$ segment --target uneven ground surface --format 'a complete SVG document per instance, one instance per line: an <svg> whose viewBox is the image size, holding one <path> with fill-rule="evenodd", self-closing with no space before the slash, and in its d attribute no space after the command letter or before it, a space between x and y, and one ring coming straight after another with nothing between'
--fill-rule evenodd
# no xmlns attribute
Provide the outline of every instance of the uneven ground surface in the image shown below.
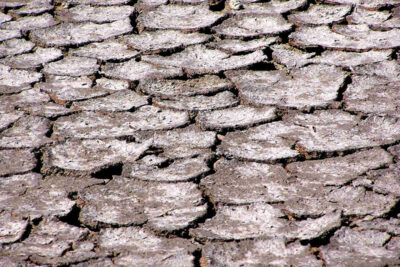
<svg viewBox="0 0 400 267"><path fill-rule="evenodd" d="M400 0L274 0L268 1L244 0L241 9L231 9L223 4L210 6L202 0L70 0L1 0L0 6L0 266L343 266L400 266Z"/></svg>

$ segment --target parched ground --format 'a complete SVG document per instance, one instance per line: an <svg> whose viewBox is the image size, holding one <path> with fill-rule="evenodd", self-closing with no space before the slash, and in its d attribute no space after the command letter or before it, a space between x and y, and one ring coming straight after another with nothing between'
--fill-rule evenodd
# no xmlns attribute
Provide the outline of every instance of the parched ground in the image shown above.
<svg viewBox="0 0 400 267"><path fill-rule="evenodd" d="M400 0L243 0L242 5L193 0L3 0L0 6L0 266L203 266L305 266L400 266Z"/></svg>

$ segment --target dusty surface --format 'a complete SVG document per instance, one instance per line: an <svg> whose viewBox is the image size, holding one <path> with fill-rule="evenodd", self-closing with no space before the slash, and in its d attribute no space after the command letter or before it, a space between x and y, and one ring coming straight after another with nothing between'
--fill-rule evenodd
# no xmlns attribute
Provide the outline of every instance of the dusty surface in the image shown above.
<svg viewBox="0 0 400 267"><path fill-rule="evenodd" d="M247 0L226 2L195 0L2 0L0 4L0 266L271 266L400 266L400 0Z"/></svg>

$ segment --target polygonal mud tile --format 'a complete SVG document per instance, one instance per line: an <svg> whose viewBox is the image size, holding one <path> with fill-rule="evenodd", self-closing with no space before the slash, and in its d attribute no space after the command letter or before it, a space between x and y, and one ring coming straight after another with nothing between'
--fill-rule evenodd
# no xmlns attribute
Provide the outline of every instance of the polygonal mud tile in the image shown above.
<svg viewBox="0 0 400 267"><path fill-rule="evenodd" d="M16 216L13 216L11 213L7 212L0 212L0 244L4 244L11 243L15 242L21 239L26 230L28 225L28 221Z"/></svg>
<svg viewBox="0 0 400 267"><path fill-rule="evenodd" d="M391 194L398 197L400 196L400 168L399 170L400 165L398 162L397 164L391 165L387 169L377 170L371 171L367 173L367 178L370 182L368 187L372 188L376 192L384 194Z"/></svg>
<svg viewBox="0 0 400 267"><path fill-rule="evenodd" d="M148 181L167 182L178 182L189 181L200 178L210 171L210 169L207 165L208 155L203 155L195 158L179 159L174 161L167 166L151 166L143 164L137 163L125 165L121 176L127 177L131 177L136 179Z"/></svg>
<svg viewBox="0 0 400 267"><path fill-rule="evenodd" d="M69 193L70 194L79 192L91 186L96 185L105 184L104 180L96 178L84 177L61 176L47 176L46 178L40 181L40 186L42 187L51 188L62 189Z"/></svg>
<svg viewBox="0 0 400 267"><path fill-rule="evenodd" d="M204 260L208 266L218 267L227 266L241 266L262 265L266 263L270 264L272 266L279 266L320 267L324 264L311 253L311 249L309 245L302 245L298 242L287 244L285 238L271 238L273 239L251 240L246 240L239 242L219 242L207 243L204 247L203 251L204 255Z"/></svg>
<svg viewBox="0 0 400 267"><path fill-rule="evenodd" d="M46 138L46 134L50 129L51 125L49 120L41 117L33 116L25 116L13 124L11 128L4 130L1 135L0 142L0 148L35 148L43 145L51 141L47 136Z"/></svg>
<svg viewBox="0 0 400 267"><path fill-rule="evenodd" d="M29 171L36 167L36 160L34 155L31 151L27 150L0 150L0 177L5 175L21 173Z"/></svg>
<svg viewBox="0 0 400 267"><path fill-rule="evenodd" d="M159 79L146 81L139 83L138 89L144 93L149 95L162 97L163 99L168 98L174 98L182 96L190 96L215 93L232 88L232 84L228 80L220 78L214 75L206 75L199 78L192 79L186 80Z"/></svg>
<svg viewBox="0 0 400 267"><path fill-rule="evenodd" d="M204 3L208 1L204 0L171 0L172 5L173 4L190 5L199 5Z"/></svg>
<svg viewBox="0 0 400 267"><path fill-rule="evenodd" d="M27 190L23 195L17 195L11 192L4 196L0 200L0 209L8 211L26 218L33 220L43 217L64 217L72 211L75 202L69 199L66 191L62 189L56 188L49 189L47 188L35 188Z"/></svg>
<svg viewBox="0 0 400 267"><path fill-rule="evenodd" d="M400 159L400 143L399 145L395 145L388 148L388 152L395 156L396 160L399 161Z"/></svg>
<svg viewBox="0 0 400 267"><path fill-rule="evenodd" d="M70 56L58 61L47 64L44 67L43 72L48 75L54 75L75 76L84 76L91 75L97 72L99 66L96 59L83 57L78 57Z"/></svg>
<svg viewBox="0 0 400 267"><path fill-rule="evenodd" d="M320 187L314 186L306 186L299 190L297 195L286 201L281 207L288 211L291 214L297 217L310 216L319 216L336 211L341 211L346 216L369 216L374 218L383 216L391 211L395 206L397 202L396 198L392 195L383 195L368 191L363 187L345 186L340 188Z"/></svg>
<svg viewBox="0 0 400 267"><path fill-rule="evenodd" d="M189 241L179 238L164 238L158 237L151 233L142 229L134 227L124 227L114 229L110 228L101 230L100 234L99 245L101 249L117 252L122 252L120 256L114 258L115 262L118 266L128 266L133 262L138 266L144 266L148 265L157 266L193 266L194 256L191 254L196 250L196 246Z"/></svg>
<svg viewBox="0 0 400 267"><path fill-rule="evenodd" d="M292 158L298 156L299 152L292 148L298 136L304 134L306 128L294 125L288 125L281 122L272 122L242 131L230 132L224 137L221 144L218 149L218 153L227 157L231 157L243 160L247 160L263 162L269 162L284 158Z"/></svg>
<svg viewBox="0 0 400 267"><path fill-rule="evenodd" d="M17 93L31 88L30 84L37 82L42 78L42 74L37 72L21 70L14 70L7 66L0 64L0 94L11 93Z"/></svg>
<svg viewBox="0 0 400 267"><path fill-rule="evenodd" d="M92 227L105 226L122 226L137 225L146 223L152 228L158 231L171 231L185 228L191 224L192 222L206 214L207 205L203 203L200 190L198 190L196 185L191 183L158 183L141 181L136 179L132 179L115 176L106 186L93 186L82 191L78 196L85 204L82 208L79 219L83 223Z"/></svg>
<svg viewBox="0 0 400 267"><path fill-rule="evenodd" d="M296 187L289 183L289 175L281 166L257 163L253 162L239 162L235 160L228 160L224 159L216 162L214 166L216 173L208 176L202 179L200 184L206 188L215 203L229 204L233 205L257 203L258 202L277 202L284 201L296 193Z"/></svg>
<svg viewBox="0 0 400 267"><path fill-rule="evenodd" d="M47 172L51 172L53 168L59 168L65 170L67 174L70 173L81 173L85 174L92 173L116 164L127 161L128 162L132 162L139 158L140 155L150 147L150 142L138 143L127 143L126 141L90 139L91 140L69 140L64 143L58 144L48 149L46 153L45 163L42 169Z"/></svg>
<svg viewBox="0 0 400 267"><path fill-rule="evenodd" d="M372 29L377 30L388 30L396 28L400 28L400 8L398 7L389 12L387 11L375 11L367 10L359 8L355 9L351 15L346 18L349 23L354 24L365 24L369 25Z"/></svg>
<svg viewBox="0 0 400 267"><path fill-rule="evenodd" d="M356 67L354 66L369 64L384 61L388 59L392 53L392 50L384 50L380 51L369 51L361 53L355 52L331 51L324 51L320 56L312 58L309 62L339 66L344 67Z"/></svg>
<svg viewBox="0 0 400 267"><path fill-rule="evenodd" d="M231 108L220 110L210 111L204 112L200 112L197 118L197 122L199 123L201 127L214 130L230 129L248 127L261 123L264 123L272 120L276 118L275 108L271 107L260 107L260 108L241 105Z"/></svg>
<svg viewBox="0 0 400 267"><path fill-rule="evenodd" d="M280 229L287 225L287 221L280 218L285 215L278 209L268 204L257 203L246 206L218 206L217 214L212 218L207 220L197 228L191 229L190 234L200 239L217 240L236 240L263 237L277 236Z"/></svg>
<svg viewBox="0 0 400 267"><path fill-rule="evenodd" d="M293 23L297 25L307 25L314 26L328 24L337 23L343 21L345 17L351 10L351 6L335 5L313 5L306 10L308 11L297 12L288 16L288 20Z"/></svg>
<svg viewBox="0 0 400 267"><path fill-rule="evenodd" d="M262 51L258 51L245 55L230 56L230 55L221 51L206 48L204 45L197 45L186 48L184 51L166 57L154 55L143 56L141 60L163 66L184 68L189 75L196 74L217 73L221 71L235 69L252 65L261 62L267 58Z"/></svg>
<svg viewBox="0 0 400 267"><path fill-rule="evenodd" d="M303 66L311 62L311 58L316 54L314 53L304 53L291 47L287 45L275 45L271 47L273 52L272 53L272 58L277 62L284 65L289 69L302 67Z"/></svg>
<svg viewBox="0 0 400 267"><path fill-rule="evenodd" d="M139 29L159 30L178 30L193 31L212 26L214 24L225 16L222 12L213 12L208 9L207 6L193 6L171 5L162 5L153 10L140 14L137 20L139 25Z"/></svg>
<svg viewBox="0 0 400 267"><path fill-rule="evenodd" d="M246 41L239 40L233 39L226 39L211 43L207 44L207 46L211 48L215 48L220 50L231 54L244 53L253 52L253 51L265 49L267 47L271 44L277 41L277 37L266 37L264 38L257 39Z"/></svg>
<svg viewBox="0 0 400 267"><path fill-rule="evenodd" d="M50 102L45 103L28 105L21 107L21 111L22 110L31 115L38 116L40 116L50 118L55 118L61 116L69 115L76 112L76 110L69 108L67 108L61 105Z"/></svg>
<svg viewBox="0 0 400 267"><path fill-rule="evenodd" d="M0 2L0 8L16 8L24 6L30 1L28 0L23 0L19 1L11 0L8 0Z"/></svg>
<svg viewBox="0 0 400 267"><path fill-rule="evenodd" d="M353 266L357 267L366 266L383 266L385 265L394 266L400 263L398 252L389 250L382 246L391 238L389 234L373 230L359 231L345 227L344 227L335 232L334 236L330 240L329 244L320 247L321 255L328 265L333 266Z"/></svg>
<svg viewBox="0 0 400 267"><path fill-rule="evenodd" d="M212 110L221 109L234 106L239 102L233 93L228 91L217 93L217 94L213 96L205 96L201 95L197 96L184 96L174 99L154 99L155 106L156 105L163 108L168 108L178 110L202 111L207 110Z"/></svg>
<svg viewBox="0 0 400 267"><path fill-rule="evenodd" d="M154 79L157 78L167 78L181 76L184 74L180 68L172 67L163 67L141 61L139 62L133 59L129 60L129 61L121 63L107 63L104 68L101 72L106 76L112 78L128 80L133 81Z"/></svg>
<svg viewBox="0 0 400 267"><path fill-rule="evenodd" d="M22 36L20 31L16 30L6 30L0 29L0 39L1 43L3 41L9 40L15 38L20 38Z"/></svg>
<svg viewBox="0 0 400 267"><path fill-rule="evenodd" d="M5 112L0 112L0 131L1 131L7 128L12 124L21 118L24 114L23 112L14 110L13 111Z"/></svg>
<svg viewBox="0 0 400 267"><path fill-rule="evenodd" d="M129 19L124 19L109 23L104 24L86 23L81 23L77 24L71 23L64 23L48 28L31 31L30 37L36 42L45 46L61 46L80 45L91 42L99 42L109 38L128 33L133 30Z"/></svg>
<svg viewBox="0 0 400 267"><path fill-rule="evenodd" d="M308 27L301 27L293 33L289 34L289 44L304 47L316 47L320 46L324 48L339 50L354 51L365 51L373 49L379 50L396 48L396 47L400 46L400 30L396 29L384 32L371 30L367 25L334 25L331 30L328 26Z"/></svg>
<svg viewBox="0 0 400 267"><path fill-rule="evenodd" d="M385 116L386 115L395 116L399 117L400 105L400 95L399 91L400 87L399 83L400 79L388 79L383 77L358 75L352 77L352 83L347 88L343 96L345 109L350 111L376 114Z"/></svg>
<svg viewBox="0 0 400 267"><path fill-rule="evenodd" d="M87 229L76 227L63 222L55 221L45 220L32 230L28 238L19 243L9 245L4 247L3 254L14 255L18 255L21 257L28 257L33 261L41 265L67 265L71 263L84 261L93 258L98 257L94 251L94 244L87 241L82 241L90 234Z"/></svg>
<svg viewBox="0 0 400 267"><path fill-rule="evenodd" d="M1 195L0 199L3 200L17 195L20 196L25 195L26 191L34 188L38 188L42 179L42 175L38 173L34 173L30 172L30 173L8 176L10 177L2 177L0 180L0 189Z"/></svg>
<svg viewBox="0 0 400 267"><path fill-rule="evenodd" d="M100 257L98 258L89 260L84 262L78 263L74 263L69 266L78 267L90 267L88 266L95 267L115 267L115 265L113 261L108 257Z"/></svg>
<svg viewBox="0 0 400 267"><path fill-rule="evenodd" d="M118 91L122 90L129 89L129 82L124 80L118 80L103 78L98 79L95 81L96 85L100 88L103 88L112 91Z"/></svg>
<svg viewBox="0 0 400 267"><path fill-rule="evenodd" d="M296 177L298 183L308 185L308 184L331 185L341 186L347 183L370 170L379 168L389 164L392 162L392 156L385 151L379 148L362 151L341 157L330 158L321 160L316 160L290 163L286 167L290 174Z"/></svg>
<svg viewBox="0 0 400 267"><path fill-rule="evenodd" d="M95 58L105 61L112 60L124 60L129 59L135 57L140 54L137 51L128 49L127 46L115 40L109 40L111 41L106 41L99 43L92 43L86 46L77 49L71 50L71 55L76 56Z"/></svg>
<svg viewBox="0 0 400 267"><path fill-rule="evenodd" d="M247 16L235 16L226 20L221 24L212 29L219 35L220 35L232 38L239 38L243 37L247 38L252 37L256 37L268 35L277 35L284 32L288 31L292 28L292 24L288 23L282 16L278 15L251 15Z"/></svg>
<svg viewBox="0 0 400 267"><path fill-rule="evenodd" d="M243 7L245 8L242 9L231 11L231 13L236 14L263 15L280 14L287 13L299 9L303 7L307 4L307 0L287 0L289 1L272 0L268 2L254 3L259 1L255 1L249 0L251 1L244 1Z"/></svg>
<svg viewBox="0 0 400 267"><path fill-rule="evenodd" d="M82 113L60 118L54 123L54 135L60 137L89 138L102 138L123 136L132 135L138 131L157 130L167 130L183 126L189 122L188 114L185 112L166 110L162 110L153 106L144 106L133 112L123 112L103 114L91 112L84 112Z"/></svg>
<svg viewBox="0 0 400 267"><path fill-rule="evenodd" d="M47 28L55 25L59 23L49 14L43 14L45 15L36 16L32 16L22 17L14 21L11 21L0 25L0 28L8 30L12 30L29 31L43 28Z"/></svg>
<svg viewBox="0 0 400 267"><path fill-rule="evenodd" d="M129 90L121 90L108 96L77 102L74 103L73 106L80 110L91 111L106 111L111 112L122 111L126 111L143 106L148 104L148 97L142 96L133 91Z"/></svg>
<svg viewBox="0 0 400 267"><path fill-rule="evenodd" d="M39 47L32 53L28 53L10 57L0 60L0 63L9 66L13 68L24 69L34 69L39 67L43 64L53 61L62 57L62 51L58 49L54 48L43 48Z"/></svg>
<svg viewBox="0 0 400 267"><path fill-rule="evenodd" d="M12 39L4 41L0 45L0 58L8 56L11 56L29 52L35 47L35 44L29 41L22 39Z"/></svg>
<svg viewBox="0 0 400 267"><path fill-rule="evenodd" d="M400 4L399 0L382 0L384 1L378 0L367 0L369 1L361 0L323 0L321 1L330 4L353 5L354 6L372 10L378 9L384 7L390 7L395 6Z"/></svg>
<svg viewBox="0 0 400 267"><path fill-rule="evenodd" d="M192 45L203 43L209 40L211 37L205 34L197 33L184 33L179 31L171 30L165 31L158 31L150 32L146 31L139 34L127 35L121 38L122 42L135 49L145 52L157 53L160 52L170 51Z"/></svg>
<svg viewBox="0 0 400 267"><path fill-rule="evenodd" d="M100 7L96 7L88 5L78 5L68 9L60 9L55 12L56 18L64 22L69 22L78 23L87 22L102 23L111 22L128 18L132 15L135 9L133 6L116 6Z"/></svg>
<svg viewBox="0 0 400 267"><path fill-rule="evenodd" d="M14 9L10 10L9 11L10 14L22 16L27 15L38 15L48 11L54 10L54 6L52 4L52 0L32 0L27 2L24 6L18 9Z"/></svg>
<svg viewBox="0 0 400 267"><path fill-rule="evenodd" d="M169 3L169 1L167 0L138 0L138 1L135 7L140 12L142 12L142 10L146 10L150 9L155 8L161 5L165 5Z"/></svg>
<svg viewBox="0 0 400 267"><path fill-rule="evenodd" d="M13 19L10 15L5 14L2 12L0 12L0 24L4 24L2 23L9 21Z"/></svg>
<svg viewBox="0 0 400 267"><path fill-rule="evenodd" d="M352 67L351 70L354 74L366 75L373 76L378 76L396 80L400 79L400 64L394 60L384 60L386 61L382 61L374 63L361 65Z"/></svg>
<svg viewBox="0 0 400 267"><path fill-rule="evenodd" d="M399 235L400 233L400 220L397 218L388 218L390 219L376 218L378 219L370 220L360 220L355 222L355 224L357 228L357 230L361 231L368 230L375 230L388 233L388 234L395 235Z"/></svg>
<svg viewBox="0 0 400 267"><path fill-rule="evenodd" d="M167 148L168 147L178 147L180 146L196 148L208 148L214 145L216 141L216 133L209 131L201 131L198 127L192 126L176 129L162 132L156 132L149 136L153 136L153 145L157 147ZM146 134L143 138L147 138Z"/></svg>
<svg viewBox="0 0 400 267"><path fill-rule="evenodd" d="M108 95L109 91L101 87L92 87L93 81L89 77L83 76L79 77L59 76L51 76L46 78L46 82L42 82L37 84L38 88L42 91L47 92L55 103L61 104L65 104L65 100L66 101L82 100L97 97Z"/></svg>
<svg viewBox="0 0 400 267"><path fill-rule="evenodd" d="M73 5L80 5L78 4L84 5L103 6L123 5L127 4L131 1L129 0L66 0L67 3Z"/></svg>
<svg viewBox="0 0 400 267"><path fill-rule="evenodd" d="M284 70L272 71L237 71L227 72L226 75L236 84L239 89L239 95L241 99L247 103L258 105L274 105L297 108L301 109L316 106L325 107L334 102L337 97L339 89L343 85L345 78L345 73L338 68L324 65L311 65L298 69L293 69L288 75Z"/></svg>

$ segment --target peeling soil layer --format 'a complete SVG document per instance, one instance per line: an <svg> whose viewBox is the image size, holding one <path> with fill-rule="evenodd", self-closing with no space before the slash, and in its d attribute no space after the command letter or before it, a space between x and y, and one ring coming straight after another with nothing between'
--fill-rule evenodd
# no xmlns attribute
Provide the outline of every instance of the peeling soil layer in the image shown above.
<svg viewBox="0 0 400 267"><path fill-rule="evenodd" d="M0 266L203 266L344 266L400 266L400 0L136 0L2 0L0 4Z"/></svg>

